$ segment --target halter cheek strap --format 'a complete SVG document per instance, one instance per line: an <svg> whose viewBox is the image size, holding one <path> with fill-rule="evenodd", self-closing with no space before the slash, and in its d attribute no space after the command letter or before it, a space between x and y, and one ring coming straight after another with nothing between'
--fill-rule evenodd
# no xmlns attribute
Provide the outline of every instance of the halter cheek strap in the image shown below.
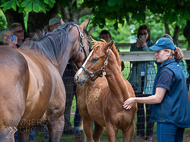
<svg viewBox="0 0 190 142"><path fill-rule="evenodd" d="M110 55L111 49L109 49L108 55L106 59L102 68L93 72L91 72L84 67L82 65L81 68L88 74L89 74L92 79L90 80L94 81L99 77L105 76L106 75L105 68L108 62L108 59ZM101 75L96 77L95 79L94 76L97 72L99 72L100 71L103 73Z"/></svg>
<svg viewBox="0 0 190 142"><path fill-rule="evenodd" d="M80 51L83 52L84 51L85 56L85 60L87 57L87 53L84 43L83 38L84 40L84 35L83 34L80 30L80 29L77 24L72 25L75 26L76 26L78 30L80 37L80 46L75 59L72 61L69 62L74 66L74 67L77 72L78 68L75 63L77 59L80 52Z"/></svg>

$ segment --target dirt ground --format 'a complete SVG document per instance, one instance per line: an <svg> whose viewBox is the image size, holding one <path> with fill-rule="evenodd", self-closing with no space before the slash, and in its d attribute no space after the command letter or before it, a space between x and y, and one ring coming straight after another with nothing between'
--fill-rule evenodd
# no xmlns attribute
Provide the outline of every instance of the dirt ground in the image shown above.
<svg viewBox="0 0 190 142"><path fill-rule="evenodd" d="M190 132L186 132L185 131L184 136L183 142L190 142ZM131 141L134 142L149 142L145 140L140 138L135 138ZM153 141L151 142L157 142L156 137L157 136L153 137Z"/></svg>

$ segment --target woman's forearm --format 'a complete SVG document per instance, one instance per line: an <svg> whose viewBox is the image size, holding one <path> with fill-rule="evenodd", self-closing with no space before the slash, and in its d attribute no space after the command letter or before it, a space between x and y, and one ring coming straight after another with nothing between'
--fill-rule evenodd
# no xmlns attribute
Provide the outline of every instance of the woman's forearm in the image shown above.
<svg viewBox="0 0 190 142"><path fill-rule="evenodd" d="M156 94L151 96L145 97L138 97L134 98L135 100L135 102L139 103L154 104L162 103L160 102L162 101L164 96L166 92L166 89L161 87L157 87L156 90Z"/></svg>
<svg viewBox="0 0 190 142"><path fill-rule="evenodd" d="M135 97L134 99L136 103L140 103L151 104L157 104L161 102L160 99L159 99L154 95L146 97Z"/></svg>

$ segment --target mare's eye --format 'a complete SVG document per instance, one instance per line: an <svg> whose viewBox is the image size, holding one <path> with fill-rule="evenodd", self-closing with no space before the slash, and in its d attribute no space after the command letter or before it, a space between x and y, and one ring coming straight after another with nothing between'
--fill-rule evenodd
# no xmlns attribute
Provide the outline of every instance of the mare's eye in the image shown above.
<svg viewBox="0 0 190 142"><path fill-rule="evenodd" d="M88 41L88 45L90 45L91 41L89 39Z"/></svg>
<svg viewBox="0 0 190 142"><path fill-rule="evenodd" d="M92 61L93 62L95 62L99 60L96 56Z"/></svg>

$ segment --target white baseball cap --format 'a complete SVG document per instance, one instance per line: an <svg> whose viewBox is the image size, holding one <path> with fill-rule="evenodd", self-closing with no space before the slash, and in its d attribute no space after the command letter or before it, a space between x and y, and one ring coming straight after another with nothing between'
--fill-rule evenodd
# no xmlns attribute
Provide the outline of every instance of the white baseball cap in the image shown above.
<svg viewBox="0 0 190 142"><path fill-rule="evenodd" d="M61 19L57 14L56 16L50 19L49 22L49 26L51 26L61 21Z"/></svg>

